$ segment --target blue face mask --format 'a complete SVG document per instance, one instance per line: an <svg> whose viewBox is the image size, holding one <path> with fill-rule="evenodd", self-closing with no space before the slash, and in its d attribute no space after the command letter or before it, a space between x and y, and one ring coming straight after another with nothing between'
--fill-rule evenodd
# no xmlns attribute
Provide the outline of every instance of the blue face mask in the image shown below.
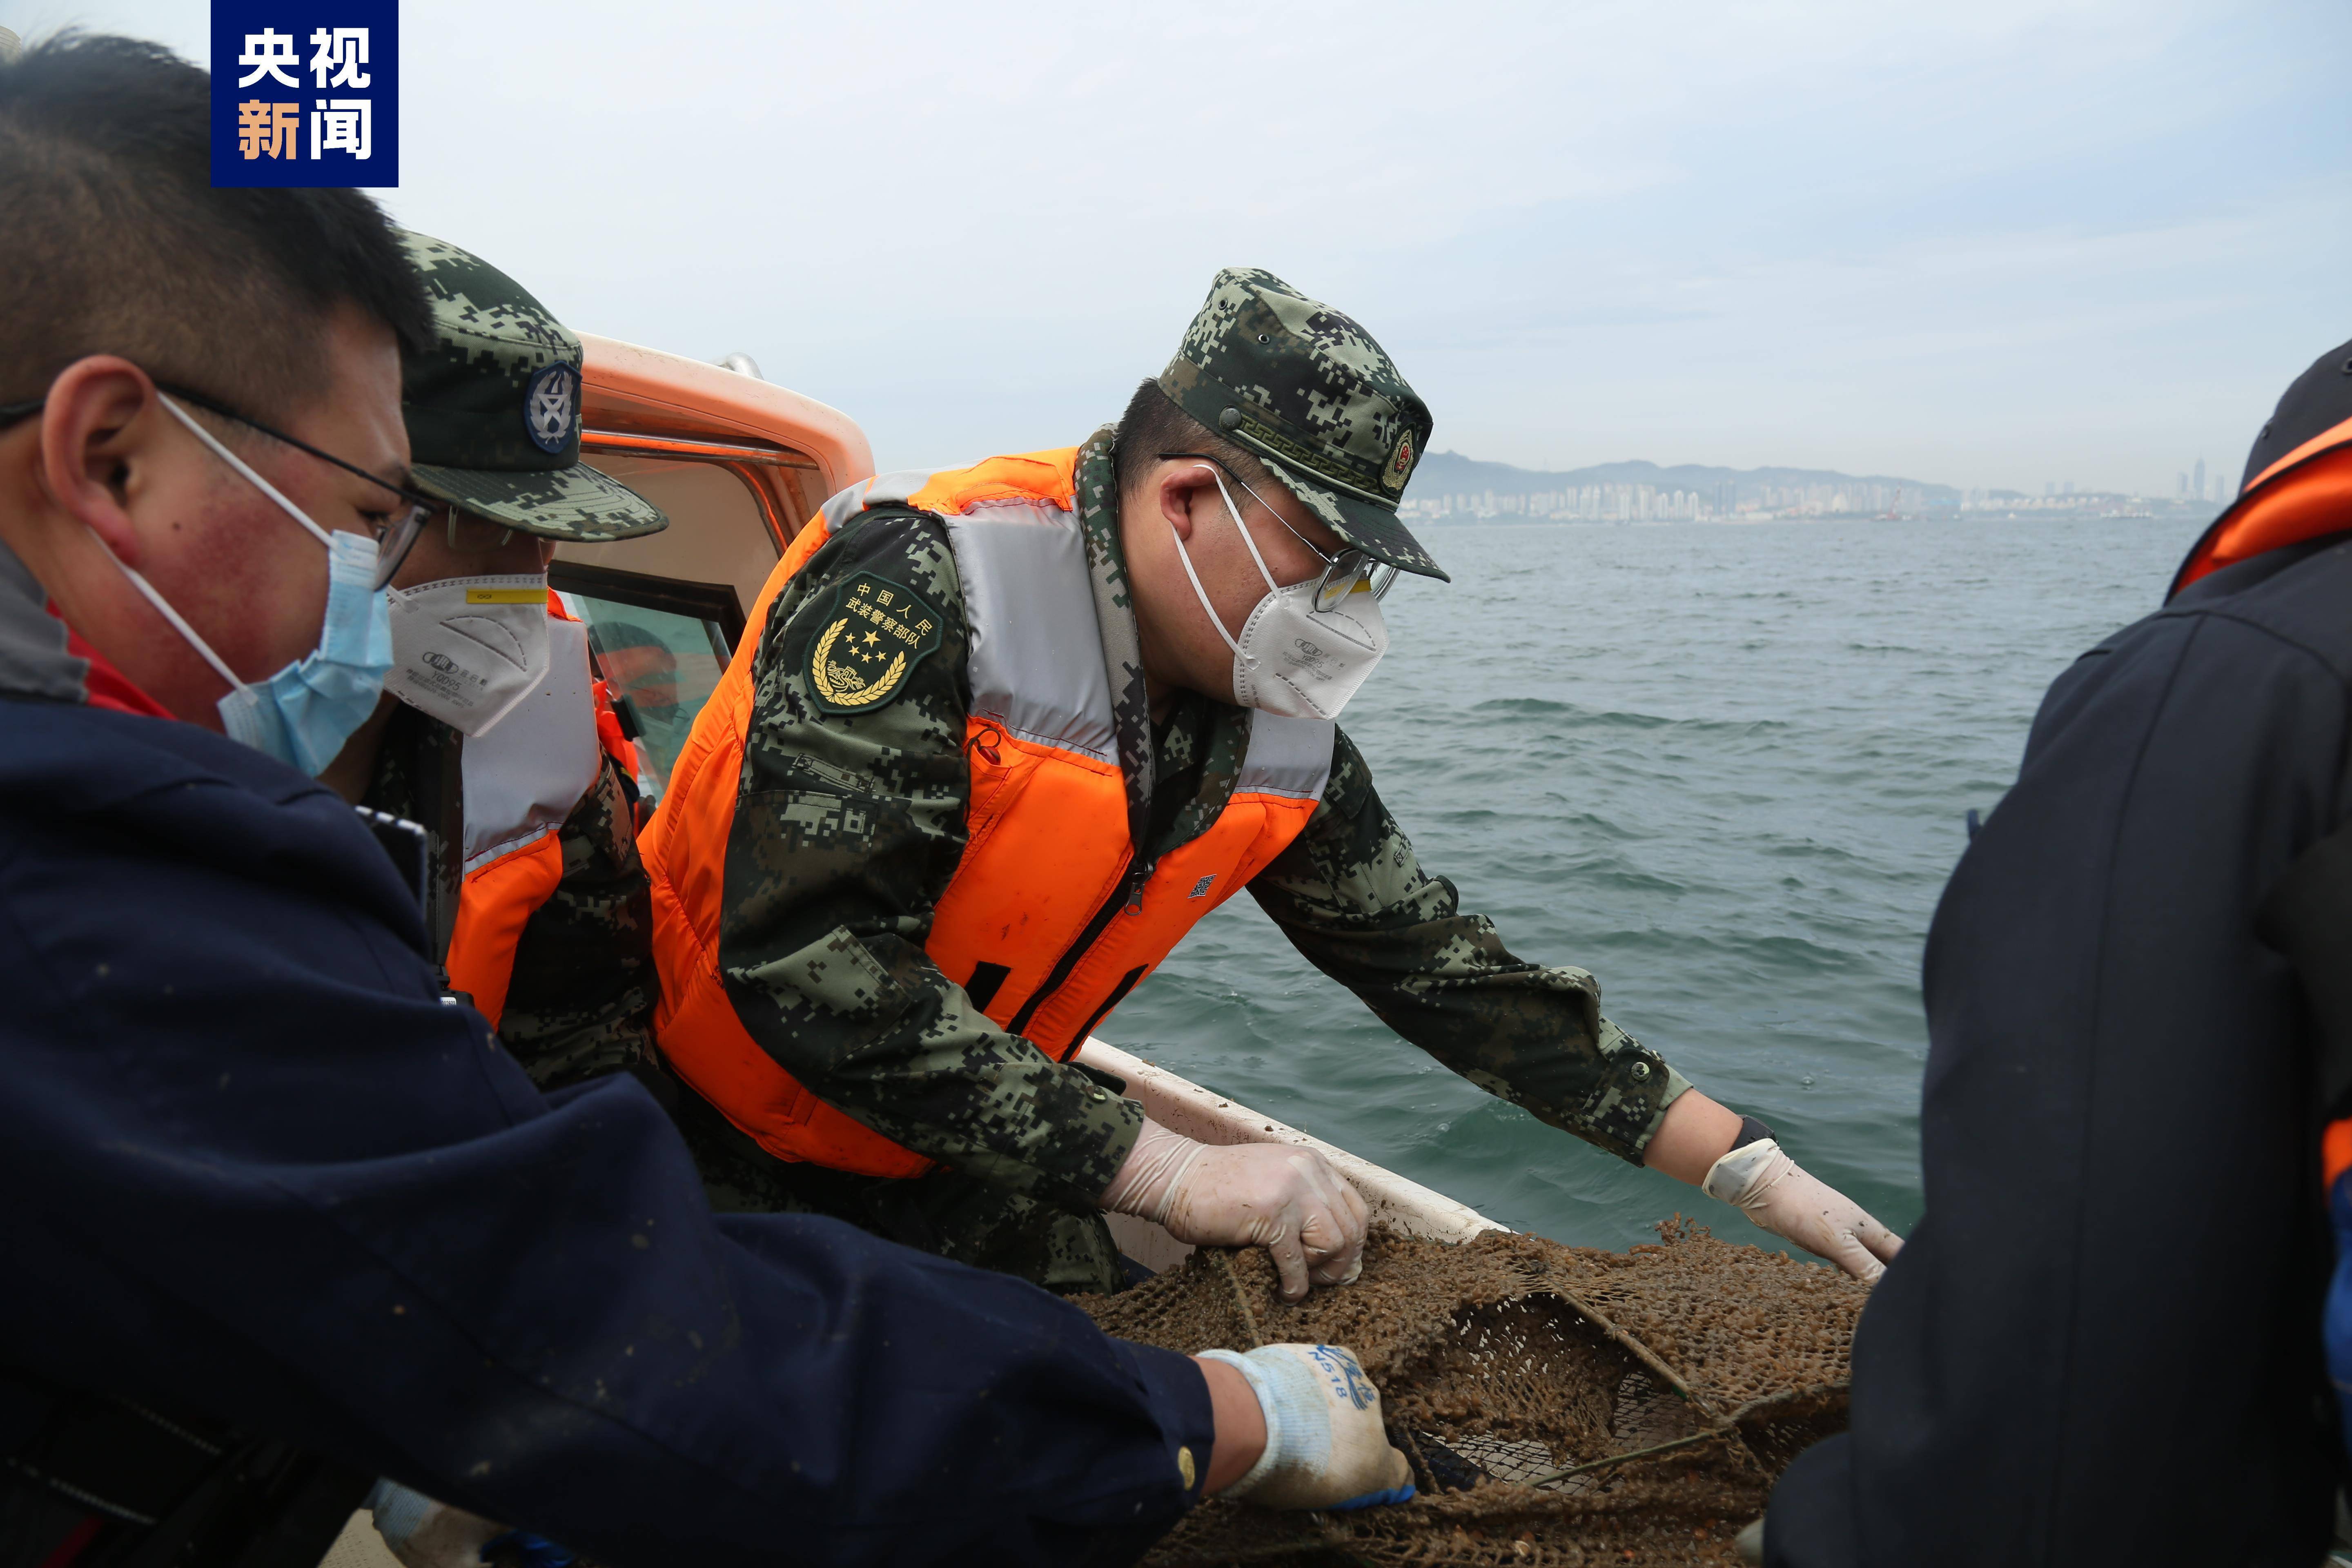
<svg viewBox="0 0 2352 1568"><path fill-rule="evenodd" d="M244 682L142 574L116 558L129 581L232 688L217 705L227 735L316 776L323 771L375 709L394 658L387 592L373 586L380 554L376 541L363 534L327 531L196 422L170 396L159 394L163 405L215 453L317 539L330 552L330 589L319 647L260 683Z"/></svg>

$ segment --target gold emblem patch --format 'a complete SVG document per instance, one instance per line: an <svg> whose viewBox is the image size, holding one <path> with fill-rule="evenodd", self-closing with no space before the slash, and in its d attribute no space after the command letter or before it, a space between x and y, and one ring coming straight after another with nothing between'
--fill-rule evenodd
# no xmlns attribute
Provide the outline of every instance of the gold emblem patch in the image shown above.
<svg viewBox="0 0 2352 1568"><path fill-rule="evenodd" d="M819 707L835 713L858 713L880 709L902 690L912 669L940 645L940 616L930 605L905 586L861 571L836 591L833 615L810 643L806 673L807 684Z"/></svg>
<svg viewBox="0 0 2352 1568"><path fill-rule="evenodd" d="M1382 479L1384 487L1392 491L1402 491L1413 468L1415 458L1412 433L1408 431L1401 436L1391 458L1383 470Z"/></svg>

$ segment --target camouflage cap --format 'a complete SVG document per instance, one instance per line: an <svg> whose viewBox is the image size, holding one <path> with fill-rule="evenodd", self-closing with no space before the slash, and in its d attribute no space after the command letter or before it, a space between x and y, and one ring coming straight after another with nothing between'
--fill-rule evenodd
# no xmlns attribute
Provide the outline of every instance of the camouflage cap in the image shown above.
<svg viewBox="0 0 2352 1568"><path fill-rule="evenodd" d="M403 239L424 284L434 315L436 345L405 365L403 395L415 488L472 513L541 537L584 542L609 542L653 532L667 527L667 516L628 488L581 462L582 343L529 293L502 272L461 248L412 231Z"/></svg>
<svg viewBox="0 0 2352 1568"><path fill-rule="evenodd" d="M1274 465L1289 489L1340 537L1380 560L1409 572L1445 579L1445 574L1397 518L1400 500L1433 427L1430 413L1381 347L1350 318L1299 293L1274 274L1252 268L1220 270L1206 300L1157 385L1186 413Z"/></svg>

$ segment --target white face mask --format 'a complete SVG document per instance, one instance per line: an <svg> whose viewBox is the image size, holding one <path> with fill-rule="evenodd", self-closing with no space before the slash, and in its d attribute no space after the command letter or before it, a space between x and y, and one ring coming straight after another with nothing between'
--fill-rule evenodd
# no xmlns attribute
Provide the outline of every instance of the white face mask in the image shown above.
<svg viewBox="0 0 2352 1568"><path fill-rule="evenodd" d="M1269 590L1248 616L1238 639L1227 632L1193 568L1181 533L1175 541L1187 574L1210 621L1234 654L1233 689L1236 703L1285 717L1332 720L1362 685L1389 647L1389 637L1376 595L1365 587L1350 594L1331 612L1317 612L1313 605L1318 577L1285 587L1275 582L1219 473L1206 465Z"/></svg>
<svg viewBox="0 0 2352 1568"><path fill-rule="evenodd" d="M487 731L541 684L549 668L547 581L541 574L450 578L390 593L393 667L383 686L399 699L472 737Z"/></svg>

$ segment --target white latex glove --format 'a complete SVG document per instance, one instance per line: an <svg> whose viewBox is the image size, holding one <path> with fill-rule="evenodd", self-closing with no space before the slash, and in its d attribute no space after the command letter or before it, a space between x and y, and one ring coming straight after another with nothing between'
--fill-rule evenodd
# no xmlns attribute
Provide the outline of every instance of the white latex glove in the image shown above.
<svg viewBox="0 0 2352 1568"><path fill-rule="evenodd" d="M1378 1393L1351 1352L1338 1346L1276 1343L1242 1354L1223 1350L1206 1351L1200 1357L1234 1366L1247 1379L1260 1404L1266 1429L1266 1447L1256 1465L1222 1494L1268 1508L1294 1510L1340 1510L1405 1501L1414 1495L1409 1461L1387 1441Z"/></svg>
<svg viewBox="0 0 2352 1568"><path fill-rule="evenodd" d="M1139 1215L1166 1227L1178 1240L1196 1245L1261 1246L1270 1251L1286 1300L1303 1300L1311 1282L1328 1285L1351 1282L1359 1274L1370 1214L1360 1195L1316 1150L1287 1144L1256 1143L1216 1147L1199 1143L1147 1119L1136 1146L1099 1201L1106 1210Z"/></svg>
<svg viewBox="0 0 2352 1568"><path fill-rule="evenodd" d="M1763 1139L1727 1152L1714 1163L1701 1185L1706 1194L1741 1208L1755 1224L1832 1262L1865 1283L1874 1283L1901 1247L1902 1240L1847 1197L1805 1172L1771 1139Z"/></svg>
<svg viewBox="0 0 2352 1568"><path fill-rule="evenodd" d="M481 1549L487 1542L507 1532L507 1527L451 1507L386 1479L380 1479L364 1501L384 1542L404 1568L481 1568Z"/></svg>

